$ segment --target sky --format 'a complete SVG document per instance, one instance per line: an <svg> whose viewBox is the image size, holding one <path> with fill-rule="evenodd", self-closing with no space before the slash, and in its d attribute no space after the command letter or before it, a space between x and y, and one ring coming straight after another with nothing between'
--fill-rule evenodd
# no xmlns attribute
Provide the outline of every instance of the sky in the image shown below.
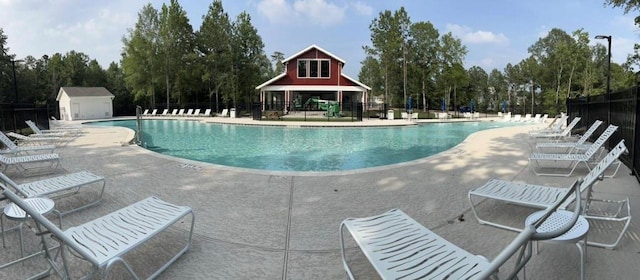
<svg viewBox="0 0 640 280"><path fill-rule="evenodd" d="M395 11L404 6L412 22L430 21L441 34L452 32L468 49L464 67L480 66L488 72L494 69L503 71L507 63L516 64L529 55L527 49L554 27L569 33L581 28L590 34L592 44L601 43L606 46L606 40L593 40L596 35L612 35L612 62L623 63L632 51L634 43L640 43L640 32L634 24L635 14L624 14L623 9L603 5L605 0L539 0L535 1L513 0L463 0L453 1L429 0L222 0L223 7L233 21L241 11L247 12L265 45L265 53L269 56L277 50L288 57L313 44L317 45L346 61L344 73L357 79L361 62L365 57L363 46L371 46L369 25L383 10ZM158 11L166 1L119 0L99 1L73 0L0 0L0 25L8 39L9 54L15 54L18 60L30 55L38 58L56 53L64 54L72 50L85 53L105 68L113 61L120 62L123 45L122 40L135 25L141 8L150 2ZM194 30L198 30L212 0L179 0Z"/></svg>

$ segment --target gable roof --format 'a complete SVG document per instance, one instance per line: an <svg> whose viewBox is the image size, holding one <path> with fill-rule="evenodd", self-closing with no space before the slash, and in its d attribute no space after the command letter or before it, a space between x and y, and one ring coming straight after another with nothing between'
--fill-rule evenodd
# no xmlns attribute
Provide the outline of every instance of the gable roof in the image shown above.
<svg viewBox="0 0 640 280"><path fill-rule="evenodd" d="M342 76L347 79L364 88L368 90L370 90L372 89L368 86L362 83L357 80L350 77L343 73L341 73Z"/></svg>
<svg viewBox="0 0 640 280"><path fill-rule="evenodd" d="M56 99L58 102L63 92L67 94L67 96L72 97L109 97L113 98L115 96L106 89L107 88L101 87L61 87L58 94Z"/></svg>
<svg viewBox="0 0 640 280"><path fill-rule="evenodd" d="M308 47L289 57L282 61L283 64L291 60L296 58L306 52L312 49L316 49L326 54L336 60L340 62L341 62L344 66L345 62L344 60L325 50L314 44L313 44Z"/></svg>

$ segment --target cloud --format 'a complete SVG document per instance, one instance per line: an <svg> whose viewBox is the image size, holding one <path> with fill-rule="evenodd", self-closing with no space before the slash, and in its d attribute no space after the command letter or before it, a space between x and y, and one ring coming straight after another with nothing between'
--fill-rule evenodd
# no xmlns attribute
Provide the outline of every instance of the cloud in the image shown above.
<svg viewBox="0 0 640 280"><path fill-rule="evenodd" d="M366 16L369 16L373 14L373 8L365 3L361 2L362 1L358 1L356 2L351 4L350 7L354 9L358 14Z"/></svg>
<svg viewBox="0 0 640 280"><path fill-rule="evenodd" d="M290 16L293 10L291 5L290 5L284 0L261 0L257 5L258 12L259 12L266 16L270 22L285 22L288 16Z"/></svg>
<svg viewBox="0 0 640 280"><path fill-rule="evenodd" d="M293 5L295 11L303 17L309 19L313 23L326 26L336 25L344 20L346 7L339 7L324 0L296 0Z"/></svg>
<svg viewBox="0 0 640 280"><path fill-rule="evenodd" d="M633 31L638 32L638 26L635 25L635 18L630 16L617 16L612 19L611 24L614 28L627 30L628 31Z"/></svg>
<svg viewBox="0 0 640 280"><path fill-rule="evenodd" d="M461 39L463 43L476 44L504 44L509 41L507 37L502 33L496 34L492 32L488 31L481 30L473 31L470 27L454 24L447 24L445 29Z"/></svg>
<svg viewBox="0 0 640 280"><path fill-rule="evenodd" d="M127 29L133 27L137 18L137 11L143 6L136 1L120 0L104 2L87 2L79 0L68 0L66 1L45 2L39 1L8 1L0 2L0 24L8 38L9 52L21 58L31 55L37 58L43 55L51 55L55 53L64 54L72 50L85 53L92 59L96 59L103 67L107 67L112 61L119 61L122 47L121 39Z"/></svg>
<svg viewBox="0 0 640 280"><path fill-rule="evenodd" d="M273 23L283 23L290 24L294 21L303 24L306 22L322 26L332 26L344 22L347 6L340 7L325 0L296 0L290 3L286 0L260 0L257 5L258 12L266 16L269 21ZM366 5L360 8L366 9Z"/></svg>

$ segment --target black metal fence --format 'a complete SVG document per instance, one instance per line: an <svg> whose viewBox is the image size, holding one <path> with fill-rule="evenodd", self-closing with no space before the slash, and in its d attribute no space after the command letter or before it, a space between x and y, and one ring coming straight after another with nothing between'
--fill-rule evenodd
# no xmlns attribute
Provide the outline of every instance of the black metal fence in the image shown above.
<svg viewBox="0 0 640 280"><path fill-rule="evenodd" d="M337 119L349 119L352 121L362 121L363 118L376 118L384 116L384 109L387 107L383 104L367 103L343 103L330 101L332 102L321 102L311 103L304 105L298 104L294 102L283 102L255 103L252 106L252 117L257 120L262 119L263 114L268 116L269 112L278 112L280 115L292 117L303 121L321 118L331 121Z"/></svg>
<svg viewBox="0 0 640 280"><path fill-rule="evenodd" d="M40 128L49 129L49 119L51 116L55 116L55 110L46 105L42 106L34 106L34 104L24 104L4 103L0 103L0 129L3 131L15 131L20 132L28 128L25 122L27 120L33 120Z"/></svg>
<svg viewBox="0 0 640 280"><path fill-rule="evenodd" d="M613 124L619 127L617 131L612 135L607 144L608 149L616 145L624 138L629 153L621 157L621 161L632 170L632 174L640 181L639 171L640 167L640 145L635 144L640 132L640 107L638 106L640 98L638 87L633 87L606 95L582 97L567 100L567 112L570 119L579 115L582 119L580 124L583 128L589 126L596 120L602 120L606 125L600 127L593 138L597 138L600 133L606 129L609 124Z"/></svg>

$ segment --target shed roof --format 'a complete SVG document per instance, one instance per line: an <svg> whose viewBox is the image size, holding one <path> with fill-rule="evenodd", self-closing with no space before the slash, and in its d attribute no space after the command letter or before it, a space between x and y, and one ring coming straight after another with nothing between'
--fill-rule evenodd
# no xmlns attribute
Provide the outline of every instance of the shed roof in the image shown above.
<svg viewBox="0 0 640 280"><path fill-rule="evenodd" d="M67 96L72 97L109 97L113 98L115 96L104 87L61 87L57 96L56 100L59 100L63 92L67 94Z"/></svg>

